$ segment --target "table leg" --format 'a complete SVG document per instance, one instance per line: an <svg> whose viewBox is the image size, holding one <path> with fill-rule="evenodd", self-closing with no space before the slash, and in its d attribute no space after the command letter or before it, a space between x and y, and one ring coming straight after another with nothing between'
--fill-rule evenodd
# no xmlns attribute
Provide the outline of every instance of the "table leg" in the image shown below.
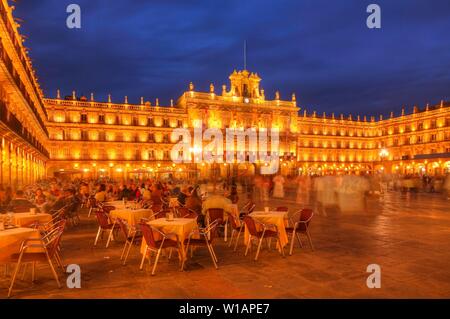
<svg viewBox="0 0 450 319"><path fill-rule="evenodd" d="M228 228L228 222L225 222L224 233L225 231L224 237L224 241L227 242Z"/></svg>

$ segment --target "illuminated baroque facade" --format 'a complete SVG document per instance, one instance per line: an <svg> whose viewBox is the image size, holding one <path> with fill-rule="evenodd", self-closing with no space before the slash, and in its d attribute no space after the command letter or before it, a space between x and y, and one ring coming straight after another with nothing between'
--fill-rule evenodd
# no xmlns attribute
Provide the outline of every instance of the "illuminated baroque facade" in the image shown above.
<svg viewBox="0 0 450 319"><path fill-rule="evenodd" d="M48 132L46 126L47 116L43 101L43 95L36 78L25 48L22 44L23 40L17 31L18 24L14 20L11 9L5 0L1 0L0 5L0 117L0 140L1 158L0 185L16 187L32 182L46 175L46 164L50 158L46 146L48 142Z"/></svg>
<svg viewBox="0 0 450 319"><path fill-rule="evenodd" d="M2 168L1 183L16 186L30 182L45 175L70 174L86 177L112 176L116 178L137 177L171 174L181 177L196 175L206 177L254 175L262 163L173 164L169 152L178 141L171 139L172 130L182 127L189 129L199 125L203 128L254 128L258 130L275 127L280 130L279 152L281 173L285 175L376 172L444 174L450 167L450 104L445 102L420 109L416 107L407 114L404 109L400 116L362 118L350 116L309 113L299 107L294 94L286 102L277 91L274 99L268 99L260 85L261 77L246 70L230 74L230 84L217 89L211 83L209 92L198 92L192 83L180 98L168 106L159 105L157 98L153 105L142 98L139 104L131 104L125 96L123 103L115 103L110 96L106 102L95 101L94 95L78 97L74 91L70 96L62 98L59 90L55 99L44 98L24 48L10 10L2 0L1 25L1 77L0 88L1 108Z"/></svg>
<svg viewBox="0 0 450 319"><path fill-rule="evenodd" d="M277 127L280 131L280 171L285 175L383 171L395 173L417 173L442 174L448 170L450 151L450 107L445 103L419 110L416 106L411 114L405 114L404 109L401 116L386 119L345 116L308 114L297 106L295 94L290 101L281 100L278 91L274 100L267 100L264 90L259 87L260 80L259 75L246 71L234 71L230 76L230 86L223 86L218 93L212 83L209 92L197 92L191 82L188 89L176 102L169 106L152 105L143 101L138 105L127 103L95 102L93 96L77 98L74 92L71 97L52 99L44 99L49 118L48 127L51 141L49 145L50 158L47 169L52 173L58 170L74 170L85 173L124 177L130 174L147 173L151 175L164 172L181 175L191 170L199 170L201 177L254 174L262 163L221 164L173 165L169 152L178 140L171 140L171 133L175 127L192 128L201 124L202 129L213 128L254 128L259 131L264 128ZM247 156L252 152L247 143Z"/></svg>

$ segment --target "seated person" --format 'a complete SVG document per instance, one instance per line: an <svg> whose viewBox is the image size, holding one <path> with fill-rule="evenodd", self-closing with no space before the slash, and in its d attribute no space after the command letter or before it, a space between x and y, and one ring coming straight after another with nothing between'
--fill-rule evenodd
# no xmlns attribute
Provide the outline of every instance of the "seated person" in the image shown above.
<svg viewBox="0 0 450 319"><path fill-rule="evenodd" d="M183 188L183 190L178 194L177 199L180 204L184 206L186 204L186 200L190 193L189 188Z"/></svg>
<svg viewBox="0 0 450 319"><path fill-rule="evenodd" d="M185 207L195 212L200 216L202 216L202 202L200 197L198 194L198 187L192 191L192 195L187 198L186 201Z"/></svg>
<svg viewBox="0 0 450 319"><path fill-rule="evenodd" d="M106 200L106 186L105 184L101 184L99 187L99 188L95 195L95 198L97 202L105 202Z"/></svg>
<svg viewBox="0 0 450 319"><path fill-rule="evenodd" d="M42 189L40 188L38 188L35 193L34 201L37 206L43 206L47 201L46 197L43 193Z"/></svg>

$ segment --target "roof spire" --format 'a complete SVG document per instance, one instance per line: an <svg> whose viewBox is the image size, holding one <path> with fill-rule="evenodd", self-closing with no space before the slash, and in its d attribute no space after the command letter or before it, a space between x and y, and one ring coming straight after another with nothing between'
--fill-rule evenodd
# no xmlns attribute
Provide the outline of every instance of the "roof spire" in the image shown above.
<svg viewBox="0 0 450 319"><path fill-rule="evenodd" d="M248 69L247 68L247 42L248 41L244 40L244 70Z"/></svg>

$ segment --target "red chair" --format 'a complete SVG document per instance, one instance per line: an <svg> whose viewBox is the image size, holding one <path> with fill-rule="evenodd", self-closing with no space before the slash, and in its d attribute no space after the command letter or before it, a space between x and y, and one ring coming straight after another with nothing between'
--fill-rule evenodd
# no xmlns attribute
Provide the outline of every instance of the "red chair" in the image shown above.
<svg viewBox="0 0 450 319"><path fill-rule="evenodd" d="M144 269L143 268L144 262L146 257L148 257L149 264L151 264L151 252L155 252L157 253L156 257L151 274L154 275L156 270L157 265L160 255L162 249L170 249L177 248L180 260L182 256L180 246L180 242L176 234L165 234L159 230L143 222L139 224L143 237L146 242L146 247L140 265L140 270ZM156 240L154 236L154 232L158 233L160 237L161 235L162 240ZM170 239L171 236L175 236L176 240ZM171 252L169 256L170 259Z"/></svg>
<svg viewBox="0 0 450 319"><path fill-rule="evenodd" d="M114 230L115 231L117 231L120 227L119 225L110 221L108 214L102 210L96 212L96 215L99 226L97 234L95 239L94 246L96 246L99 238L105 231L108 232L108 237L106 245L106 248L108 248L110 242L113 237Z"/></svg>
<svg viewBox="0 0 450 319"><path fill-rule="evenodd" d="M238 222L233 214L227 213L228 217L232 230L231 236L230 238L229 247L231 247L233 239L234 234L237 233L236 242L235 241L234 251L236 251L240 236L244 227L245 227L243 222L241 221Z"/></svg>
<svg viewBox="0 0 450 319"><path fill-rule="evenodd" d="M97 211L99 207L97 202L95 198L96 197L89 197L88 200L88 206L89 208L88 217L90 217L92 212L96 212Z"/></svg>
<svg viewBox="0 0 450 319"><path fill-rule="evenodd" d="M46 262L48 263L59 288L62 288L59 279L52 262L52 258L56 258L57 262L60 262L59 258L57 255L58 249L63 231L63 227L58 227L42 238L31 238L24 241L21 246L19 253L11 255L12 259L17 259L17 263L11 282L8 293L8 299L11 295L15 280L22 263L32 263L32 280L34 283L35 275L36 263ZM37 248L42 249L42 252L26 252L30 248Z"/></svg>
<svg viewBox="0 0 450 319"><path fill-rule="evenodd" d="M177 207L176 209L178 217L183 218L189 218L196 219L198 218L198 214L194 211L185 207Z"/></svg>
<svg viewBox="0 0 450 319"><path fill-rule="evenodd" d="M189 251L189 247L191 247L191 258L193 253L192 247L207 247L214 265L217 270L218 266L217 264L218 260L213 248L213 242L217 235L217 226L223 221L220 219L216 219L215 221L211 222L207 228L196 230L194 230L184 242L186 249L186 256L183 260L181 269L184 270L184 266L187 258L187 252ZM193 238L193 236L197 236L200 238Z"/></svg>
<svg viewBox="0 0 450 319"><path fill-rule="evenodd" d="M130 252L132 245L141 242L142 236L142 234L135 228L129 227L129 226L126 221L120 218L117 218L116 221L120 228L125 239L125 242L123 250L120 259L121 261L123 258L123 265L125 265Z"/></svg>
<svg viewBox="0 0 450 319"><path fill-rule="evenodd" d="M109 214L111 211L116 209L116 207L108 205L101 205L101 207L99 209L107 214Z"/></svg>
<svg viewBox="0 0 450 319"><path fill-rule="evenodd" d="M166 218L166 214L172 213L172 210L170 209L163 209L159 211L156 211L158 212L153 211L154 213L151 217L154 219Z"/></svg>
<svg viewBox="0 0 450 319"><path fill-rule="evenodd" d="M292 255L294 244L294 240L296 237L301 247L303 247L299 234L302 233L306 235L308 239L310 246L311 250L314 251L314 248L312 242L311 236L309 230L309 226L310 222L314 215L313 211L310 209L303 209L293 214L298 216L298 220L295 222L294 227L286 227L286 233L292 233L290 249L289 255Z"/></svg>
<svg viewBox="0 0 450 319"><path fill-rule="evenodd" d="M163 210L163 205L161 204L153 204L151 207L151 209L153 213L152 217L154 217L154 219L161 218ZM162 216L165 217L165 216L166 215Z"/></svg>
<svg viewBox="0 0 450 319"><path fill-rule="evenodd" d="M206 214L208 222L211 223L215 222L216 220L220 220L219 225L224 225L224 210L221 208L209 208Z"/></svg>
<svg viewBox="0 0 450 319"><path fill-rule="evenodd" d="M258 221L249 216L244 216L244 222L249 232L249 238L246 249L245 256L247 256L249 250L252 244L252 239L257 239L259 242L256 254L254 260L257 261L261 247L263 239L270 238L275 238L278 242L281 249L281 252L284 258L284 249L281 243L280 234L276 225L272 224L265 224ZM259 224L263 230L261 231L258 230L256 224Z"/></svg>

